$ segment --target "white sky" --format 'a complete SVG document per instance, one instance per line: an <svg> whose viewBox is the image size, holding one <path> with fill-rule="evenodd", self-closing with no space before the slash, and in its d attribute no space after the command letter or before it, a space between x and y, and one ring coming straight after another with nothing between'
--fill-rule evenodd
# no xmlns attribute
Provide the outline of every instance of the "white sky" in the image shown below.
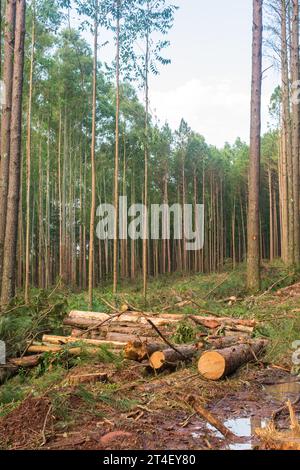
<svg viewBox="0 0 300 470"><path fill-rule="evenodd" d="M151 79L150 94L150 105L152 113L162 124L167 121L173 129L178 128L181 118L184 118L192 129L202 134L208 143L221 147L226 141L233 143L237 136L248 142L249 138L251 66L252 18L252 0L173 0L180 8L176 13L175 24L169 35L171 45L164 55L172 60L172 64L160 67L160 75ZM262 104L262 132L266 131L269 119L268 108L271 95L278 82L277 72L271 68L264 74ZM100 51L99 58L106 60L113 55L113 48L109 46ZM269 66L268 59L264 59L263 70Z"/></svg>

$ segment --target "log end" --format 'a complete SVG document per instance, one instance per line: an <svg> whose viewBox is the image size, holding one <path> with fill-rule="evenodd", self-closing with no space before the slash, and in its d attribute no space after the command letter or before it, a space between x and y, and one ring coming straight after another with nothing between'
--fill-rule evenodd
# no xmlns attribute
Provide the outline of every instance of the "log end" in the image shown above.
<svg viewBox="0 0 300 470"><path fill-rule="evenodd" d="M164 352L160 351L157 351L153 353L150 358L149 361L151 367L156 370L161 368L164 364L165 360L165 356Z"/></svg>
<svg viewBox="0 0 300 470"><path fill-rule="evenodd" d="M216 351L209 351L203 354L202 354L198 362L198 370L201 375L205 378L211 380L218 380L222 378L225 372L226 364L224 357Z"/></svg>

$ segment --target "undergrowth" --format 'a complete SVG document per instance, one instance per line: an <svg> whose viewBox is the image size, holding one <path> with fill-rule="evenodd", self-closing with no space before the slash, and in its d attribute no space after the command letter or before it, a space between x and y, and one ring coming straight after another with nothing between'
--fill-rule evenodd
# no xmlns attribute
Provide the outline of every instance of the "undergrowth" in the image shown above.
<svg viewBox="0 0 300 470"><path fill-rule="evenodd" d="M300 338L300 315L293 313L299 300L293 299L279 300L275 294L277 290L292 284L300 278L299 272L289 271L281 262L276 261L271 264L264 264L262 272L262 294L255 297L248 295L246 288L246 272L245 265L241 265L234 271L223 270L222 272L209 275L203 274L184 274L167 275L150 281L147 304L145 305L139 281L134 284L127 282L120 288L117 300L119 306L125 303L137 309L158 312L166 308L165 312L189 314L205 313L226 316L257 319L260 323L254 336L268 338L269 344L265 360L274 363L290 364L292 342ZM118 396L116 388L111 384L88 387L79 386L74 389L66 387L65 382L70 367L103 363L112 364L117 370L123 366L123 355L110 352L106 347L100 347L97 356L90 357L86 352L86 346L78 341L71 346L82 346L82 354L76 358L68 355L68 344L62 352L54 354L44 354L38 367L30 371L20 370L19 374L0 387L0 417L9 413L29 395L38 396L46 394L50 396L54 414L63 428L72 424L74 411L71 398L75 396L80 402L80 406L76 408L76 413L80 415L85 409L101 416L107 407L123 413L131 409L138 403L123 396ZM64 315L72 309L88 310L88 301L86 293L73 293L68 290L52 292L33 290L30 305L26 306L20 296L0 317L0 339L6 342L9 356L16 356L23 352L28 341L39 340L43 333L64 334L68 332L62 325ZM184 319L178 325L171 341L178 344L193 343L199 333L200 329ZM110 286L95 290L94 311L112 312L111 306L115 301ZM190 299L190 304L178 307L177 303Z"/></svg>

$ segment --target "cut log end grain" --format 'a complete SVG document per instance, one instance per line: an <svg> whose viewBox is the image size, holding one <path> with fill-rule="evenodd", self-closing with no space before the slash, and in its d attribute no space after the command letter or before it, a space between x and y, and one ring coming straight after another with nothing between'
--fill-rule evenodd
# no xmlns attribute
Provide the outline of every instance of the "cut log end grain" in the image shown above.
<svg viewBox="0 0 300 470"><path fill-rule="evenodd" d="M156 370L159 369L164 365L165 361L165 355L163 351L156 351L151 355L150 362L151 367Z"/></svg>
<svg viewBox="0 0 300 470"><path fill-rule="evenodd" d="M264 340L260 340L246 344L240 344L230 347L213 351L208 351L202 354L198 362L198 370L203 377L210 380L219 380L233 373L241 366L256 359L258 355L262 353L266 346L267 342Z"/></svg>
<svg viewBox="0 0 300 470"><path fill-rule="evenodd" d="M129 341L126 345L124 349L124 355L126 359L141 362L144 360L149 358L154 352L163 350L169 347L163 343L154 343L144 342L137 340L133 341Z"/></svg>
<svg viewBox="0 0 300 470"><path fill-rule="evenodd" d="M226 363L225 359L219 352L215 351L208 351L201 356L198 363L198 369L202 376L208 379L213 380L217 380L224 376L226 368Z"/></svg>
<svg viewBox="0 0 300 470"><path fill-rule="evenodd" d="M155 370L159 370L168 367L176 367L179 363L183 362L187 362L191 360L196 354L198 350L196 345L190 346L184 346L176 347L176 351L172 349L168 349L156 351L150 356L149 363L150 367Z"/></svg>

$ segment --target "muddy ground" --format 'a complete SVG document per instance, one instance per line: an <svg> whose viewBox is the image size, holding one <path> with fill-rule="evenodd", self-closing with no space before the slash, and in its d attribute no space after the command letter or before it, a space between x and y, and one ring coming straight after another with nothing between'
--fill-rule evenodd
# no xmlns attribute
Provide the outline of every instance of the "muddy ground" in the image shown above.
<svg viewBox="0 0 300 470"><path fill-rule="evenodd" d="M106 367L109 377L109 383L69 388L67 378L40 397L30 396L15 409L0 421L1 449L73 449L80 450L95 449L116 450L120 449L173 450L245 449L262 448L255 436L255 429L266 424L274 411L288 398L294 399L300 394L300 384L286 371L261 364L244 368L235 376L221 382L209 382L201 379L194 368L183 369L171 374L166 373L157 377L146 376L142 366L127 362L120 370L110 363ZM229 441L197 415L187 402L188 395L193 395L239 437L235 442ZM84 368L78 366L77 373L88 372L103 372L103 365L90 365ZM283 415L277 423L282 430L289 427L287 416Z"/></svg>

